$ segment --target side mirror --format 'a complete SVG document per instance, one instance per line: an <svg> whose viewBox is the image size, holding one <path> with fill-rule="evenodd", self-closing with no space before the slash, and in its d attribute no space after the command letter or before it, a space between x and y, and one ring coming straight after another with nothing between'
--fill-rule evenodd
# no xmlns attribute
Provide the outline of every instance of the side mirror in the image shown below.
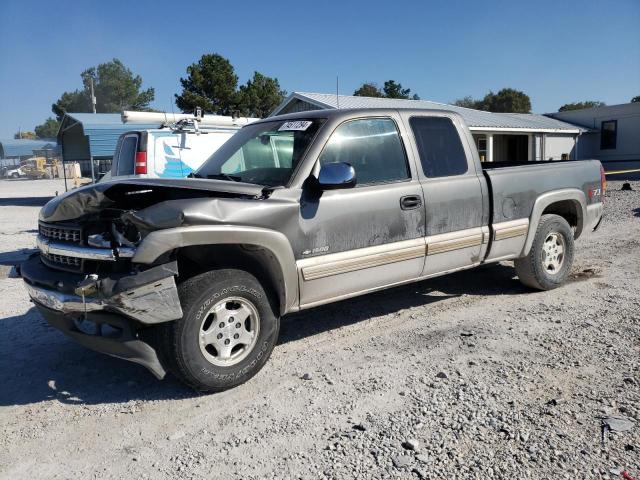
<svg viewBox="0 0 640 480"><path fill-rule="evenodd" d="M339 162L322 165L319 172L317 181L318 187L322 190L328 190L346 188L353 188L356 184L356 176L354 168L348 163L340 162Z"/></svg>

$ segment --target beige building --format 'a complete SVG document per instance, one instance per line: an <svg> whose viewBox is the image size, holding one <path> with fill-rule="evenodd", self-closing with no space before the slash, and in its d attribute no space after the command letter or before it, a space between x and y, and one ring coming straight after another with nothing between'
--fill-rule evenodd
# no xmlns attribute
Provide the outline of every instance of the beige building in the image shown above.
<svg viewBox="0 0 640 480"><path fill-rule="evenodd" d="M601 160L607 170L640 168L640 102L591 108L547 114L551 117L580 126L588 130L581 138L577 158L595 158Z"/></svg>
<svg viewBox="0 0 640 480"><path fill-rule="evenodd" d="M576 125L544 115L528 114L494 113L423 100L411 100L362 97L315 93L293 92L274 110L273 115L320 109L349 108L412 108L448 110L455 111L462 116L472 132L482 161L526 161L572 159L578 158L579 146L584 134L590 132L590 128Z"/></svg>

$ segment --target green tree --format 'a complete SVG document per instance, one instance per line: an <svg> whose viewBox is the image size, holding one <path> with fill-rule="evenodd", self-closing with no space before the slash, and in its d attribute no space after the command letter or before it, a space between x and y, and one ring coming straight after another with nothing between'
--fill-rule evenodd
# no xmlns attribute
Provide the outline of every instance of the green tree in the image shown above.
<svg viewBox="0 0 640 480"><path fill-rule="evenodd" d="M35 127L35 133L38 139L55 139L60 125L59 121L49 116L44 123Z"/></svg>
<svg viewBox="0 0 640 480"><path fill-rule="evenodd" d="M90 88L89 80L92 76L94 80L94 90L96 98L96 111L103 113L116 113L125 110L147 110L154 99L156 93L152 87L142 91L142 78L135 74L118 59L111 60L113 61L98 65L97 69L93 68L86 70L83 74L85 92Z"/></svg>
<svg viewBox="0 0 640 480"><path fill-rule="evenodd" d="M65 112L75 112L79 113L91 111L90 93L83 90L76 90L72 92L64 92L58 100L52 106L52 110L58 121L61 121L64 116Z"/></svg>
<svg viewBox="0 0 640 480"><path fill-rule="evenodd" d="M381 98L385 96L384 94L375 83L369 82L364 82L358 89L354 91L353 95L355 96L370 97Z"/></svg>
<svg viewBox="0 0 640 480"><path fill-rule="evenodd" d="M482 100L478 102L476 108L487 111L501 113L530 113L531 109L531 105L530 98L524 92L509 88L504 88L496 93L490 91Z"/></svg>
<svg viewBox="0 0 640 480"><path fill-rule="evenodd" d="M14 134L14 139L27 139L32 140L36 139L36 135L34 132L28 131L19 131Z"/></svg>
<svg viewBox="0 0 640 480"><path fill-rule="evenodd" d="M204 54L199 61L187 67L187 77L180 79L183 90L180 95L175 95L176 105L184 112L191 112L197 107L201 107L203 112L224 115L231 114L236 104L236 91L238 78L229 60L217 54Z"/></svg>
<svg viewBox="0 0 640 480"><path fill-rule="evenodd" d="M417 94L411 95L411 90L402 88L402 85L392 80L386 80L382 89L380 89L374 82L365 82L354 92L353 96L359 96L379 98L411 99L415 100L419 100L420 98Z"/></svg>
<svg viewBox="0 0 640 480"><path fill-rule="evenodd" d="M256 71L252 79L248 80L246 84L241 86L236 95L236 107L242 116L263 118L268 116L283 100L287 92L282 90L277 79L265 76Z"/></svg>
<svg viewBox="0 0 640 480"><path fill-rule="evenodd" d="M603 102L599 101L584 101L582 102L575 102L562 105L558 110L560 112L575 110L589 108L599 107L607 105Z"/></svg>
<svg viewBox="0 0 640 480"><path fill-rule="evenodd" d="M83 89L63 93L56 103L52 105L52 110L60 122L65 112L91 112L92 108L90 92L90 84L93 79L94 93L96 97L96 112L101 113L117 113L127 109L142 110L149 110L149 104L154 100L155 94L153 87L142 91L142 78L135 74L118 59L113 60L85 70L81 74Z"/></svg>
<svg viewBox="0 0 640 480"><path fill-rule="evenodd" d="M411 89L407 88L402 88L401 84L396 82L393 80L388 80L384 82L383 90L385 98L406 99L412 99L417 100L420 98L416 95L411 96Z"/></svg>
<svg viewBox="0 0 640 480"><path fill-rule="evenodd" d="M640 102L640 95L639 95L637 96L636 96L631 99L631 103L636 103Z"/></svg>
<svg viewBox="0 0 640 480"><path fill-rule="evenodd" d="M478 101L474 100L471 96L465 96L464 98L458 99L453 102L453 105L466 108L477 109L478 107Z"/></svg>

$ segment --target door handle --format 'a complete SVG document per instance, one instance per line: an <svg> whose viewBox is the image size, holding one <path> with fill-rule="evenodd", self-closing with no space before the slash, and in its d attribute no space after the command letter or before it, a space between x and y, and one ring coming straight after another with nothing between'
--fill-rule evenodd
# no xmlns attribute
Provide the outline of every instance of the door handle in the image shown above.
<svg viewBox="0 0 640 480"><path fill-rule="evenodd" d="M409 196L404 196L400 198L400 205L402 210L407 210L414 209L418 208L422 206L422 200L421 196L417 195L407 195Z"/></svg>

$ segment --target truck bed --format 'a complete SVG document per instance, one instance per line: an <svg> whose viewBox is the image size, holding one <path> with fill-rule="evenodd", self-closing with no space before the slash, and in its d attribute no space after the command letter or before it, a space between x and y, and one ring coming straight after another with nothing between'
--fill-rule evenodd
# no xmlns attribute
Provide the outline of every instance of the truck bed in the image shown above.
<svg viewBox="0 0 640 480"><path fill-rule="evenodd" d="M580 189L589 199L589 189L596 188L600 185L600 162L596 160L570 160L566 161L522 162L506 162L482 163L483 174L487 181L491 200L491 224L521 218L528 218L531 214L534 203L539 196L549 191L563 189Z"/></svg>

